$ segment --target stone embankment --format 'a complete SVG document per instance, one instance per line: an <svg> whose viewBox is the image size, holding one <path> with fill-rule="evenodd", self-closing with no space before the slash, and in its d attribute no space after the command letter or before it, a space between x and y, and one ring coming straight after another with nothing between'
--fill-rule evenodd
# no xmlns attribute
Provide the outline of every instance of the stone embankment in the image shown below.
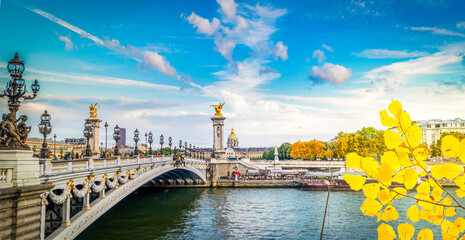
<svg viewBox="0 0 465 240"><path fill-rule="evenodd" d="M249 187L252 188L256 187L257 188L264 187L268 188L273 187L300 187L299 183L292 180L236 180L238 181L232 180L218 180L216 183L216 187L234 187L241 188L241 187L245 188Z"/></svg>

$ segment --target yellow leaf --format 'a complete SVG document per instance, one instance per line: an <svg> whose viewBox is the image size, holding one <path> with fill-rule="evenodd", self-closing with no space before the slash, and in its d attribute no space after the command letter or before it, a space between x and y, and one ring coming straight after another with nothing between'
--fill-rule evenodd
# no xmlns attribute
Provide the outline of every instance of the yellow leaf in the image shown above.
<svg viewBox="0 0 465 240"><path fill-rule="evenodd" d="M441 227L443 239L455 239L460 236L458 235L460 234L459 230L455 227L454 223L453 223L446 219L444 219L443 223L442 221Z"/></svg>
<svg viewBox="0 0 465 240"><path fill-rule="evenodd" d="M460 152L460 144L458 140L458 139L451 135L448 135L443 138L442 139L441 150L444 156L444 157L449 158L458 157Z"/></svg>
<svg viewBox="0 0 465 240"><path fill-rule="evenodd" d="M367 216L375 216L382 207L382 205L376 200L370 198L366 198L361 207L360 208L361 211Z"/></svg>
<svg viewBox="0 0 465 240"><path fill-rule="evenodd" d="M465 189L463 188L458 189L456 190L456 194L459 198L463 198L465 195Z"/></svg>
<svg viewBox="0 0 465 240"><path fill-rule="evenodd" d="M455 184L459 187L461 187L465 185L465 178L464 176L460 176L454 179Z"/></svg>
<svg viewBox="0 0 465 240"><path fill-rule="evenodd" d="M380 184L376 183L371 183L369 184L365 184L362 189L363 189L364 195L368 198L376 199L377 195L380 190Z"/></svg>
<svg viewBox="0 0 465 240"><path fill-rule="evenodd" d="M384 133L384 138L386 146L389 149L393 149L397 147L402 143L403 139L399 134L389 129L386 129Z"/></svg>
<svg viewBox="0 0 465 240"><path fill-rule="evenodd" d="M396 100L392 100L388 107L389 112L398 120L400 120L401 115L402 111L402 106L400 102Z"/></svg>
<svg viewBox="0 0 465 240"><path fill-rule="evenodd" d="M452 201L449 197L447 197L442 200L442 204L449 206L451 205Z"/></svg>
<svg viewBox="0 0 465 240"><path fill-rule="evenodd" d="M410 129L411 125L411 118L409 114L407 112L403 111L401 114L400 125L401 125L401 129L400 131L398 127L399 132L403 134L407 134L409 129ZM421 130L420 131L421 133Z"/></svg>
<svg viewBox="0 0 465 240"><path fill-rule="evenodd" d="M345 174L343 177L344 180L348 183L352 190L359 191L362 187L364 184L367 178L360 175L355 175Z"/></svg>
<svg viewBox="0 0 465 240"><path fill-rule="evenodd" d="M355 168L361 170L363 170L361 166L361 163L362 157L360 156L356 153L350 153L346 155L346 166L349 168Z"/></svg>
<svg viewBox="0 0 465 240"><path fill-rule="evenodd" d="M403 176L407 169L403 169L398 172L397 173L394 177L392 181L396 183L403 183L403 182L404 177Z"/></svg>
<svg viewBox="0 0 465 240"><path fill-rule="evenodd" d="M418 233L417 238L417 240L433 240L434 238L434 236L432 230L428 229L423 229Z"/></svg>
<svg viewBox="0 0 465 240"><path fill-rule="evenodd" d="M397 169L401 167L401 166L398 159L397 154L393 151L385 151L381 157L381 164L388 163L395 169Z"/></svg>
<svg viewBox="0 0 465 240"><path fill-rule="evenodd" d="M379 169L378 176L378 181L384 189L385 188L389 188L390 184L391 186L392 179L392 175L396 172L394 168L388 163L386 162L387 163L383 163Z"/></svg>
<svg viewBox="0 0 465 240"><path fill-rule="evenodd" d="M378 235L378 240L391 240L397 237L392 227L391 226L384 223L383 223L379 225L377 229Z"/></svg>
<svg viewBox="0 0 465 240"><path fill-rule="evenodd" d="M373 158L371 157L366 157L362 159L362 167L363 171L367 174L367 176L373 179L376 179L378 174L379 163Z"/></svg>
<svg viewBox="0 0 465 240"><path fill-rule="evenodd" d="M408 155L409 151L408 149L400 147L396 147L395 150L398 156L398 159L401 166L407 168L412 166L413 165Z"/></svg>
<svg viewBox="0 0 465 240"><path fill-rule="evenodd" d="M454 227L460 231L458 232L463 232L465 229L465 219L461 217L457 217L457 218L454 222Z"/></svg>
<svg viewBox="0 0 465 240"><path fill-rule="evenodd" d="M410 168L411 169L406 170L406 171L404 174L404 184L406 188L407 189L409 190L413 188L417 184L418 180L418 173L414 170Z"/></svg>
<svg viewBox="0 0 465 240"><path fill-rule="evenodd" d="M449 217L454 216L456 214L456 210L455 207L450 207L448 208L447 208L444 214L445 215Z"/></svg>
<svg viewBox="0 0 465 240"><path fill-rule="evenodd" d="M412 222L417 223L415 222L419 221L419 210L417 205L413 205L408 209L407 214L407 216Z"/></svg>
<svg viewBox="0 0 465 240"><path fill-rule="evenodd" d="M427 165L424 161L420 160L415 160L414 158L413 163L414 161L414 166L417 167L421 169L426 169Z"/></svg>
<svg viewBox="0 0 465 240"><path fill-rule="evenodd" d="M462 139L461 143L460 144L460 151L459 156L461 161L465 163L465 139Z"/></svg>
<svg viewBox="0 0 465 240"><path fill-rule="evenodd" d="M411 225L409 223L405 223L403 224L399 224L397 228L399 237L399 240L409 240L413 237L415 230L415 228Z"/></svg>
<svg viewBox="0 0 465 240"><path fill-rule="evenodd" d="M418 174L423 177L427 175L427 172L424 170L423 170Z"/></svg>
<svg viewBox="0 0 465 240"><path fill-rule="evenodd" d="M397 220L399 216L399 215L396 209L392 205L388 205L382 214L381 219L382 220L386 222L389 222L391 220Z"/></svg>
<svg viewBox="0 0 465 240"><path fill-rule="evenodd" d="M442 166L444 167L441 169L442 174L445 178L450 180L453 179L462 173L462 167L456 164L452 163L446 163Z"/></svg>
<svg viewBox="0 0 465 240"><path fill-rule="evenodd" d="M381 112L380 110L380 117L382 125L386 127L392 127L396 126L397 122L393 117L389 116L386 110L382 110Z"/></svg>
<svg viewBox="0 0 465 240"><path fill-rule="evenodd" d="M427 182L422 182L422 183L418 185L416 189L419 194L425 195L429 195L430 191L430 184Z"/></svg>
<svg viewBox="0 0 465 240"><path fill-rule="evenodd" d="M441 165L437 165L432 167L431 168L431 172L432 176L438 180L442 180L440 179L444 178L442 170L443 166Z"/></svg>
<svg viewBox="0 0 465 240"><path fill-rule="evenodd" d="M407 195L407 190L405 188L399 187L395 187L397 188L392 189L391 194L392 197L396 199L402 198L403 196Z"/></svg>
<svg viewBox="0 0 465 240"><path fill-rule="evenodd" d="M389 191L387 190L382 190L378 192L377 196L380 202L384 205L385 205L391 202L393 198L390 195Z"/></svg>
<svg viewBox="0 0 465 240"><path fill-rule="evenodd" d="M413 152L413 154L416 160L424 160L428 158L428 153L429 153L427 149L423 148L416 148Z"/></svg>

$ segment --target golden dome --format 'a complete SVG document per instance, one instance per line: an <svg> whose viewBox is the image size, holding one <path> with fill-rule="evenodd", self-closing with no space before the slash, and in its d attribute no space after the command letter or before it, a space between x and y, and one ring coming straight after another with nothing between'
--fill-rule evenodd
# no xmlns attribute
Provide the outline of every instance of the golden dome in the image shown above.
<svg viewBox="0 0 465 240"><path fill-rule="evenodd" d="M238 139L238 138L236 134L235 135L234 130L232 127L231 132L231 133L228 138L229 139L239 140Z"/></svg>

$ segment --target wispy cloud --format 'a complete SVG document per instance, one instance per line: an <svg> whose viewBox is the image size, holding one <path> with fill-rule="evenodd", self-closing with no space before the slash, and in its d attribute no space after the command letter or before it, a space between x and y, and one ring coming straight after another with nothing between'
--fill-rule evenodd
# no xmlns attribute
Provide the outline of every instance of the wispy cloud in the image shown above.
<svg viewBox="0 0 465 240"><path fill-rule="evenodd" d="M106 38L102 39L87 32L51 14L34 7L14 1L11 1L17 5L23 7L64 27L80 35L80 36L91 40L99 46L104 47L117 52L135 60L141 64L144 67L157 70L170 77L174 77L184 84L194 87L200 87L191 81L187 81L183 76L177 73L176 69L172 66L170 64L165 57L159 54L155 51L141 50L130 45L125 46L120 44L119 40Z"/></svg>
<svg viewBox="0 0 465 240"><path fill-rule="evenodd" d="M443 35L456 36L465 37L465 34L460 33L456 32L441 28L431 27L411 27L410 29L414 31L416 31L431 32L432 34L439 35Z"/></svg>
<svg viewBox="0 0 465 240"><path fill-rule="evenodd" d="M319 84L321 84L325 82L329 82L335 85L339 85L343 83L348 80L351 76L352 75L350 67L349 69L348 69L340 65L330 63L326 63L321 67L314 66L309 76L310 80L312 80L314 85Z"/></svg>
<svg viewBox="0 0 465 240"><path fill-rule="evenodd" d="M58 39L61 41L65 42L65 50L69 51L73 49L74 47L74 45L70 38L66 36L62 36L58 35Z"/></svg>
<svg viewBox="0 0 465 240"><path fill-rule="evenodd" d="M312 55L313 58L316 59L317 59L318 63L321 63L325 61L327 57L325 56L324 51L317 49L316 51L315 49Z"/></svg>
<svg viewBox="0 0 465 240"><path fill-rule="evenodd" d="M395 59L410 58L420 57L428 55L430 53L416 51L410 52L407 50L398 51L400 50L377 49L367 49L363 51L354 55L361 57L373 59L378 59L391 58Z"/></svg>
<svg viewBox="0 0 465 240"><path fill-rule="evenodd" d="M323 43L322 46L323 48L330 52L333 52L334 50L332 47L327 45Z"/></svg>
<svg viewBox="0 0 465 240"><path fill-rule="evenodd" d="M465 22L460 22L456 24L456 27L460 29L465 29Z"/></svg>

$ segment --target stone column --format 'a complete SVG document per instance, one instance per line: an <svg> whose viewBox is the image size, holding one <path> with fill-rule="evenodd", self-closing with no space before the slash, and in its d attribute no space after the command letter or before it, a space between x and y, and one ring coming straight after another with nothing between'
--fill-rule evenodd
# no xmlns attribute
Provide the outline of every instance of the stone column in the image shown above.
<svg viewBox="0 0 465 240"><path fill-rule="evenodd" d="M94 137L90 138L90 145L94 159L96 157L98 158L100 154L99 148L100 144L99 137L99 127L100 129L99 123L103 121L102 120L95 118L89 118L85 120L89 120L92 123L93 127L93 136Z"/></svg>
<svg viewBox="0 0 465 240"><path fill-rule="evenodd" d="M70 199L69 195L64 203L63 202L62 209L62 225L65 226L69 226L71 225L70 220L70 209L71 205Z"/></svg>
<svg viewBox="0 0 465 240"><path fill-rule="evenodd" d="M220 159L221 159L225 158L224 141L224 132L223 130L225 117L221 116L215 116L210 119L213 121L213 149L215 158Z"/></svg>

